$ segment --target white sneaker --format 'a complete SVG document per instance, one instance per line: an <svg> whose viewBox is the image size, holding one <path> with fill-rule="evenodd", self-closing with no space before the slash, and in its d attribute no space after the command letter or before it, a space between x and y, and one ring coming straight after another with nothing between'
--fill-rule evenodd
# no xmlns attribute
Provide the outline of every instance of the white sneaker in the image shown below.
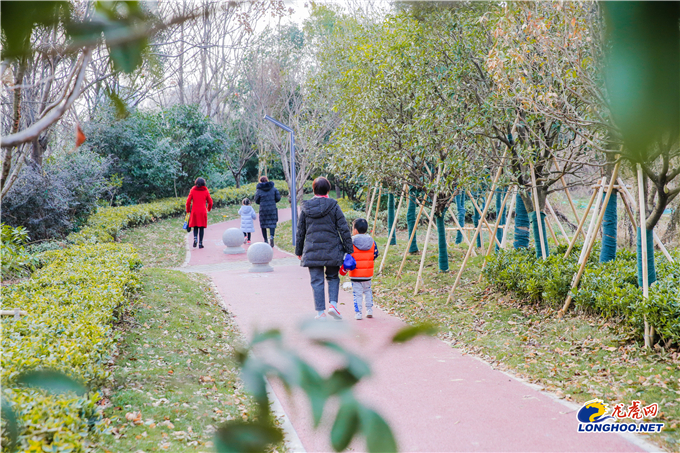
<svg viewBox="0 0 680 453"><path fill-rule="evenodd" d="M362 320L362 313L360 312L355 312L355 319L358 320Z"/></svg>
<svg viewBox="0 0 680 453"><path fill-rule="evenodd" d="M315 320L320 321L326 321L327 319L326 313L321 313L323 314L318 314L315 316Z"/></svg>
<svg viewBox="0 0 680 453"><path fill-rule="evenodd" d="M373 312L372 308L368 308L366 313L366 317L369 318L373 318Z"/></svg>
<svg viewBox="0 0 680 453"><path fill-rule="evenodd" d="M331 305L330 306L327 311L328 314L337 320L342 320L342 316L341 315L335 306Z"/></svg>

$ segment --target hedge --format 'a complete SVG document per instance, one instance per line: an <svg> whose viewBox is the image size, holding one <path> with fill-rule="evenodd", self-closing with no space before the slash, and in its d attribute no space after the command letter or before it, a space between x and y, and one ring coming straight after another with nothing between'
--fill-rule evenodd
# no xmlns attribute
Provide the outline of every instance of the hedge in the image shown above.
<svg viewBox="0 0 680 453"><path fill-rule="evenodd" d="M101 413L96 403L100 398L96 390L81 398L73 394L49 395L39 390L16 388L15 381L20 373L37 368L46 368L58 370L84 383L91 389L97 388L110 376L106 366L114 350L113 325L117 310L124 306L139 284L136 270L142 265L132 245L110 243L81 245L43 253L45 265L34 273L31 280L1 288L3 309L19 308L29 313L16 321L12 318L2 318L3 335L2 374L3 397L11 404L21 424L19 451L54 451L82 451L86 449L86 438L102 431Z"/></svg>
<svg viewBox="0 0 680 453"><path fill-rule="evenodd" d="M674 263L668 262L661 253L655 254L658 279L650 288L648 300L643 300L642 291L637 284L637 265L635 253L620 249L615 260L599 264L599 253L595 249L590 257L578 288L572 296L575 309L613 319L617 319L642 331L645 316L667 346L673 344L680 345L680 258L680 251L673 251ZM545 260L536 257L532 249L502 250L490 258L484 273L493 288L515 294L521 301L560 308L570 291L572 277L578 269L577 262L580 250L576 248L567 259L563 258L565 247L561 246Z"/></svg>

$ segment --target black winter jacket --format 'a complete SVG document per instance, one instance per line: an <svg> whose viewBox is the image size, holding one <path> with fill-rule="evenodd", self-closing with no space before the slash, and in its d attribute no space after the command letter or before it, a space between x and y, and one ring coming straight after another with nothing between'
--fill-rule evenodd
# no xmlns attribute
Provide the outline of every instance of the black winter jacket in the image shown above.
<svg viewBox="0 0 680 453"><path fill-rule="evenodd" d="M260 228L276 228L278 221L278 210L275 204L281 200L280 192L274 187L274 183L270 181L263 183L258 183L256 187L256 192L254 198L254 202L260 205L259 217Z"/></svg>
<svg viewBox="0 0 680 453"><path fill-rule="evenodd" d="M353 253L352 237L345 217L335 199L315 197L304 202L298 222L296 236L296 256L302 256L301 265L305 267L328 266L341 266L345 253Z"/></svg>

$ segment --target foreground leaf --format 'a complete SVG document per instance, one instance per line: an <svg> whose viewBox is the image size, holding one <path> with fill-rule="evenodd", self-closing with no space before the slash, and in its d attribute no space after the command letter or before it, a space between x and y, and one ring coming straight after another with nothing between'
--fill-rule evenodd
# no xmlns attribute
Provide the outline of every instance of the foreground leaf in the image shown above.
<svg viewBox="0 0 680 453"><path fill-rule="evenodd" d="M230 421L220 427L216 433L215 446L216 451L222 453L255 453L267 450L268 446L281 442L283 439L283 434L279 429L271 425L258 422L252 422Z"/></svg>
<svg viewBox="0 0 680 453"><path fill-rule="evenodd" d="M357 403L353 398L347 398L343 403L338 412L331 431L331 444L337 453L347 448L359 427L359 415Z"/></svg>
<svg viewBox="0 0 680 453"><path fill-rule="evenodd" d="M377 453L396 452L397 448L396 441L390 428L386 422L379 414L372 410L367 408L360 408L360 417L362 430L366 437L367 448L370 453Z"/></svg>
<svg viewBox="0 0 680 453"><path fill-rule="evenodd" d="M392 339L392 343L403 343L409 341L415 337L419 335L428 335L433 336L438 332L438 328L432 324L428 323L418 325L414 326L409 326L399 330Z"/></svg>
<svg viewBox="0 0 680 453"><path fill-rule="evenodd" d="M72 391L81 396L87 391L80 383L60 372L52 370L35 370L24 373L18 377L17 382L20 385L24 385L30 387L36 387L44 389L54 394L59 394Z"/></svg>

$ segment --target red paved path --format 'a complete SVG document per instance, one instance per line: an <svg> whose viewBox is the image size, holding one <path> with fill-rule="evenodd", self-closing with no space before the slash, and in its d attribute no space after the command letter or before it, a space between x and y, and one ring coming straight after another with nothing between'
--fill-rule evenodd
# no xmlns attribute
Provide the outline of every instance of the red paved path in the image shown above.
<svg viewBox="0 0 680 453"><path fill-rule="evenodd" d="M603 451L615 452L644 451L644 442L616 434L602 433L577 434L576 408L567 406L535 388L507 375L435 338L420 338L403 345L389 345L389 338L405 323L376 309L374 319L353 320L351 292L340 291L340 308L345 319L341 324L349 331L339 342L366 359L371 366L373 374L359 385L358 392L361 401L379 411L393 428L401 451L415 452L488 451ZM311 345L298 331L299 323L315 315L308 272L293 260L285 260L271 273L249 274L245 262L243 268L211 271L203 265L222 263L228 260L246 260L246 255L224 255L221 234L228 227L238 227L238 220L212 225L206 230L205 250L192 249L188 270L195 265L211 275L221 295L246 335L250 336L255 329L281 328L287 342L321 371L326 373L338 364L338 358ZM288 396L280 384L271 383L306 450L310 452L332 451L328 439L329 419L322 422L327 430L314 430L306 401L299 395ZM351 445L356 451L366 449L362 440ZM291 218L289 208L280 214L281 221ZM274 258L291 257L287 253L277 249ZM263 240L258 231L253 239Z"/></svg>

